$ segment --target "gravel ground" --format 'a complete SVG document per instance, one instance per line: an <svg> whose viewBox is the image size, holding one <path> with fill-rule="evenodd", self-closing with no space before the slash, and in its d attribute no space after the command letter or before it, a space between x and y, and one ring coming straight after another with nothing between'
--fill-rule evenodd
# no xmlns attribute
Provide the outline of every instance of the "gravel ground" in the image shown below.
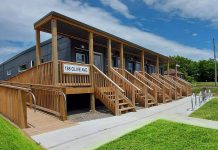
<svg viewBox="0 0 218 150"><path fill-rule="evenodd" d="M77 110L72 111L68 112L68 120L74 122L81 122L85 121L98 119L103 118L110 117L114 115L112 114L111 113L107 108L103 107L97 107L95 112L90 112L90 110L89 109Z"/></svg>

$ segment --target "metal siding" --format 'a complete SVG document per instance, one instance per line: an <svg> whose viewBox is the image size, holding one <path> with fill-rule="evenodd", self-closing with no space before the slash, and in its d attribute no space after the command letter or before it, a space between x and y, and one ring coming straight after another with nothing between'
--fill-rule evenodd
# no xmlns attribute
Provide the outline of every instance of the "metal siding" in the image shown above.
<svg viewBox="0 0 218 150"><path fill-rule="evenodd" d="M28 52L21 55L7 62L0 65L0 80L6 80L13 76L17 75L19 66L26 64L29 69L30 67L31 60L35 61L34 62L34 64L36 64L35 51L35 46L33 49ZM58 38L59 52L59 59L69 61L71 61L71 44L70 39L66 38L60 38L59 40ZM51 40L45 45L41 46L41 59L44 59L44 61L50 61L51 59ZM11 76L7 76L7 70L11 70Z"/></svg>

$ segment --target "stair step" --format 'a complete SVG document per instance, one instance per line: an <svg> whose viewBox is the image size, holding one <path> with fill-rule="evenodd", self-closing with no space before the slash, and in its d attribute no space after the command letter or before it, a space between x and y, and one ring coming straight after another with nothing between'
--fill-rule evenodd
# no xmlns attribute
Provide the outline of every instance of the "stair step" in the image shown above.
<svg viewBox="0 0 218 150"><path fill-rule="evenodd" d="M167 102L173 101L170 99L165 99L166 103Z"/></svg>
<svg viewBox="0 0 218 150"><path fill-rule="evenodd" d="M120 109L121 113L123 111L134 109L133 107L127 107Z"/></svg>
<svg viewBox="0 0 218 150"><path fill-rule="evenodd" d="M153 102L149 103L147 104L149 105L155 105L155 103Z"/></svg>
<svg viewBox="0 0 218 150"><path fill-rule="evenodd" d="M119 103L119 106L126 105L129 103Z"/></svg>

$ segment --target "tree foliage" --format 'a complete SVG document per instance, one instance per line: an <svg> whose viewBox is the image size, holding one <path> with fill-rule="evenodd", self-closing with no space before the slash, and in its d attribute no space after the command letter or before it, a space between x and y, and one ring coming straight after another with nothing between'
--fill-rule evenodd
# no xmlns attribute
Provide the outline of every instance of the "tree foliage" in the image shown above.
<svg viewBox="0 0 218 150"><path fill-rule="evenodd" d="M174 56L170 58L174 60L181 66L177 70L183 73L184 73L184 78L189 81L191 82L195 81L200 82L207 82L214 81L214 59L203 60L195 61L192 60L181 56ZM171 68L175 68L175 64L171 64L170 66Z"/></svg>

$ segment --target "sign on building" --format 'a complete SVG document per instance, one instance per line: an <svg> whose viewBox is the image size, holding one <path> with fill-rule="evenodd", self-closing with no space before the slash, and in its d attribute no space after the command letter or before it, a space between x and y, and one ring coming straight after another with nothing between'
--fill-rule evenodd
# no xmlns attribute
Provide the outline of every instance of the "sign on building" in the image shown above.
<svg viewBox="0 0 218 150"><path fill-rule="evenodd" d="M89 66L76 65L72 64L63 64L63 73L66 74L78 74L85 75L89 75L90 70Z"/></svg>

